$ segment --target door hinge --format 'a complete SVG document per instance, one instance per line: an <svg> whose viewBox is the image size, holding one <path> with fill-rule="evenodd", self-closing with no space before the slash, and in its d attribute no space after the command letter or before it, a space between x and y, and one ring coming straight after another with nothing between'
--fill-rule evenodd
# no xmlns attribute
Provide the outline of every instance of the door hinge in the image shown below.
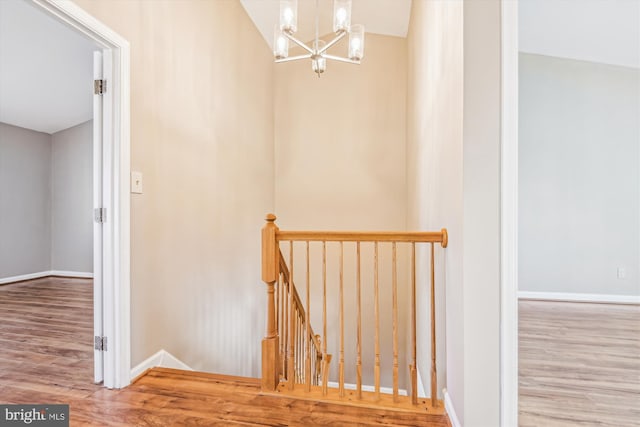
<svg viewBox="0 0 640 427"><path fill-rule="evenodd" d="M105 93L107 89L107 84L106 80L98 79L99 80L94 80L94 94L99 95L101 95Z"/></svg>
<svg viewBox="0 0 640 427"><path fill-rule="evenodd" d="M100 351L107 351L107 337L101 336L103 337L98 336L94 336L94 349Z"/></svg>
<svg viewBox="0 0 640 427"><path fill-rule="evenodd" d="M94 210L94 219L96 223L105 223L106 221L106 208L97 208L95 209Z"/></svg>

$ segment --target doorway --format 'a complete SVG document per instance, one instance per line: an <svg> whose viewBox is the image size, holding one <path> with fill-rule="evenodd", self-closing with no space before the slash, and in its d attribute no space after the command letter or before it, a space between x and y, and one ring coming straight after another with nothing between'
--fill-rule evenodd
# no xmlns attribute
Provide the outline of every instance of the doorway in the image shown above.
<svg viewBox="0 0 640 427"><path fill-rule="evenodd" d="M102 107L99 111L93 133L102 144L102 148L94 151L102 156L93 160L102 167L94 168L98 179L93 179L98 190L92 203L98 226L93 226L97 238L93 239L97 249L92 260L96 266L93 273L96 285L102 285L102 290L96 293L94 319L97 339L89 344L97 346L94 381L102 381L107 388L119 388L128 385L130 381L129 342L129 135L129 50L127 42L81 9L71 3L57 4L48 0L26 2L15 0L20 7L27 7L59 26L63 24L64 28L92 43L102 55L102 65L101 72L108 88L100 97ZM14 46L19 51L25 40L13 40ZM41 96L46 96L50 91L44 90ZM89 210L89 215L92 221L94 216ZM91 83L88 89L93 90Z"/></svg>
<svg viewBox="0 0 640 427"><path fill-rule="evenodd" d="M624 406L624 397L638 399L627 392L637 385L619 385L628 378L638 378L640 359L632 360L632 350L623 348L637 340L640 294L638 275L640 232L638 208L640 181L640 157L638 119L640 6L637 2L568 1L552 7L545 2L504 0L502 7L503 86L502 127L502 221L502 424L517 425L520 405L520 425L547 424L555 411L571 422L591 422L592 408L579 408L579 402L600 401L598 421L604 416L617 425L624 425L638 416L628 410L605 409L611 401ZM589 374L598 379L605 375L610 387L591 387ZM598 354L606 347L608 354L592 359L582 359L582 354ZM536 367L546 364L543 375L535 375ZM582 346L577 356L570 353L575 344ZM521 375L520 399L518 403L518 371ZM614 389L619 390L613 400L606 395ZM625 358L626 369L618 363ZM607 374L611 370L622 377ZM620 337L626 331L633 335Z"/></svg>

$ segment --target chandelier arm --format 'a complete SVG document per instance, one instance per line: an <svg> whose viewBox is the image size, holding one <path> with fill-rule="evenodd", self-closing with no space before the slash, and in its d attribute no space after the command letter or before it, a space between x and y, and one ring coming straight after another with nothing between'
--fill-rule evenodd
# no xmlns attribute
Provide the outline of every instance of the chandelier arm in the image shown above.
<svg viewBox="0 0 640 427"><path fill-rule="evenodd" d="M289 39L313 55L314 51L304 43L291 35L287 32L283 32L284 35Z"/></svg>
<svg viewBox="0 0 640 427"><path fill-rule="evenodd" d="M339 34L332 40L323 47L317 54L321 54L328 50L328 49L342 39L347 33L346 31L342 30L340 30Z"/></svg>
<svg viewBox="0 0 640 427"><path fill-rule="evenodd" d="M323 57L333 60L347 63L360 65L362 61L357 60L353 60L348 58L341 57L327 54L324 54Z"/></svg>
<svg viewBox="0 0 640 427"><path fill-rule="evenodd" d="M303 59L307 59L311 58L311 54L303 54L305 55L301 55L290 57L275 60L275 63L289 62Z"/></svg>

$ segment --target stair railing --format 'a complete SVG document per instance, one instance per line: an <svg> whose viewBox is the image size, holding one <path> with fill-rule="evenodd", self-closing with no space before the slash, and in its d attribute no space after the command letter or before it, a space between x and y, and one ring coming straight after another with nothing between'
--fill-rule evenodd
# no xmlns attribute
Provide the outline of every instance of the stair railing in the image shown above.
<svg viewBox="0 0 640 427"><path fill-rule="evenodd" d="M305 392L310 392L313 386L319 386L322 396L327 396L329 365L332 357L327 351L327 242L338 242L340 251L339 298L339 323L338 398L345 398L345 354L344 333L345 325L344 302L344 242L356 242L357 280L357 317L356 400L363 400L362 363L361 243L373 244L374 251L373 264L375 342L374 359L374 399L380 399L380 339L379 244L391 244L392 252L393 383L392 394L394 403L399 402L398 324L398 267L397 244L408 244L410 249L411 336L409 369L411 388L410 400L413 405L418 404L417 362L416 269L416 245L422 243L430 244L430 269L431 407L438 407L437 392L435 293L435 243L446 249L448 239L447 230L432 232L281 231L275 224L276 216L268 214L262 232L262 279L267 285L267 334L262 343L262 388L266 391L274 391L282 381L287 390L295 390L295 384L303 384ZM310 267L309 242L322 242L322 339L314 333L310 323ZM306 251L306 280L305 305L301 300L293 280L294 254L294 242L304 242ZM289 242L289 265L281 252L280 242Z"/></svg>

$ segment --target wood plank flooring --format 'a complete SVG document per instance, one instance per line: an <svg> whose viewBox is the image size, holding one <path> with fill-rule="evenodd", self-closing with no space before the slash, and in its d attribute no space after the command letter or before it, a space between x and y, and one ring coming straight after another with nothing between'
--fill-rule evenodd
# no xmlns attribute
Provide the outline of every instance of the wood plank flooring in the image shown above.
<svg viewBox="0 0 640 427"><path fill-rule="evenodd" d="M251 425L292 426L417 426L450 427L447 415L431 416L392 411L355 407L259 394L259 380L157 368L150 371L124 390L108 390L92 384L93 373L91 280L47 278L0 287L0 403L70 403L71 425L120 426L180 426L187 425L210 426Z"/></svg>
<svg viewBox="0 0 640 427"><path fill-rule="evenodd" d="M609 426L613 427L640 426L640 306L537 301L522 300L519 304L519 368L520 426L526 427L533 426L555 427L568 426Z"/></svg>

